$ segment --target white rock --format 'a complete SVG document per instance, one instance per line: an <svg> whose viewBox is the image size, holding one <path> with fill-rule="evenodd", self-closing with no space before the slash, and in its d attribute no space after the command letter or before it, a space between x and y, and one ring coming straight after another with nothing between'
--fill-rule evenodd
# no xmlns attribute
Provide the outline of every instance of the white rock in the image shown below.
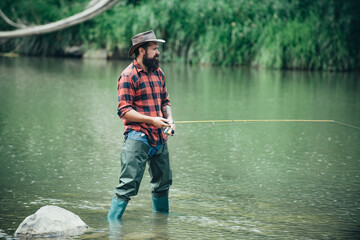
<svg viewBox="0 0 360 240"><path fill-rule="evenodd" d="M79 235L83 233L90 227L82 221L80 217L69 211L59 207L55 206L44 206L35 213L27 217L19 226L15 232L15 237L24 237L28 238L39 237L47 237L68 236Z"/></svg>
<svg viewBox="0 0 360 240"><path fill-rule="evenodd" d="M87 51L83 54L83 58L96 59L107 59L108 55L108 54L106 49L91 49Z"/></svg>

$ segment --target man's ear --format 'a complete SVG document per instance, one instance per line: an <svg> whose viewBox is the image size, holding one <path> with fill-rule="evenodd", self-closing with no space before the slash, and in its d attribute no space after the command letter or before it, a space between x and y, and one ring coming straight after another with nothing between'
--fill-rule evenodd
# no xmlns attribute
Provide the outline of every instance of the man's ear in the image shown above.
<svg viewBox="0 0 360 240"><path fill-rule="evenodd" d="M145 55L146 51L145 48L141 47L139 47L139 55L143 55L141 56Z"/></svg>

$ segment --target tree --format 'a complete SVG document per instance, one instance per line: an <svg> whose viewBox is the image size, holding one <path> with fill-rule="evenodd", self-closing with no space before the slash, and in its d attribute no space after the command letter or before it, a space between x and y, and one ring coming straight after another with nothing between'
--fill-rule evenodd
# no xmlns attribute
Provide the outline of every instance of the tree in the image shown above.
<svg viewBox="0 0 360 240"><path fill-rule="evenodd" d="M118 2L120 0L98 0L88 8L81 12L70 17L54 22L42 25L32 26L27 27L16 25L15 26L20 28L15 30L9 31L0 31L0 39L5 39L21 37L29 36L34 35L38 35L52 32L67 28L83 22L91 19L108 9ZM14 26L14 23L3 14L2 16L5 21Z"/></svg>

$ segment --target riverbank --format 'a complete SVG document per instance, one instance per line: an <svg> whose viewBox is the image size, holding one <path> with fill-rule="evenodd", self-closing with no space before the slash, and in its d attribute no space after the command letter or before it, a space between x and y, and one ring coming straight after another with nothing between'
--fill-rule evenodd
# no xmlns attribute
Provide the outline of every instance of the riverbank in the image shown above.
<svg viewBox="0 0 360 240"><path fill-rule="evenodd" d="M229 0L231 1L203 0L196 1L164 0L155 1L147 0L141 1L130 0L120 3L92 20L71 28L51 34L8 41L0 45L0 52L12 51L23 54L49 56L71 56L80 57L78 50L82 51L81 57L86 53L97 56L101 55L111 59L128 59L127 52L131 44L130 38L135 34L153 28L157 36L167 41L161 48L163 61L172 62L185 62L215 65L238 66L244 65L280 69L295 69L329 71L347 71L360 69L360 36L355 33L360 32L360 18L357 14L360 10L360 2L353 0L342 2L336 1L326 2L319 0L307 2L301 1L290 2L279 0L264 2L251 0L247 1ZM80 9L79 4L59 7L52 3L41 0L37 4L25 3L19 4L9 0L5 0L0 6L11 19L21 18L12 13L10 9L20 9L23 19L28 19L53 21L71 14ZM0 23L1 29L10 29L4 23Z"/></svg>

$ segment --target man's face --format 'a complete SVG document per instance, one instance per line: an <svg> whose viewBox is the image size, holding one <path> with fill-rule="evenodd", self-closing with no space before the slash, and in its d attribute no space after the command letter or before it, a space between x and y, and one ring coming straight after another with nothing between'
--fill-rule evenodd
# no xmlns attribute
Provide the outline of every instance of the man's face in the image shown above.
<svg viewBox="0 0 360 240"><path fill-rule="evenodd" d="M153 72L155 70L159 67L159 56L160 52L158 50L158 44L156 43L151 43L147 48L143 57L142 61L143 63L146 67L149 72Z"/></svg>
<svg viewBox="0 0 360 240"><path fill-rule="evenodd" d="M158 43L154 42L151 42L149 46L147 48L147 58L152 59L155 57L156 60L158 60L159 54L160 54L158 46Z"/></svg>

